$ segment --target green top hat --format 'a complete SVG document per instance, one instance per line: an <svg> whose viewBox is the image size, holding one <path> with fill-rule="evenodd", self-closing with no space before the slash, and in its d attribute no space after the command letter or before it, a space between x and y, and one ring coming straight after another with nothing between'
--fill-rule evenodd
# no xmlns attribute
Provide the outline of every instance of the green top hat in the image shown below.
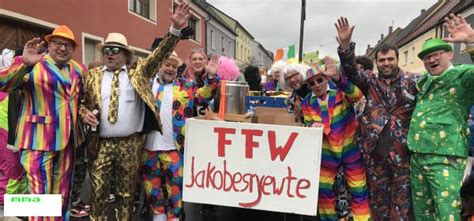
<svg viewBox="0 0 474 221"><path fill-rule="evenodd" d="M441 39L437 38L432 38L434 39L430 39L424 42L421 52L418 53L418 57L422 60L424 56L430 53L435 51L440 50L452 51L452 46L446 42Z"/></svg>

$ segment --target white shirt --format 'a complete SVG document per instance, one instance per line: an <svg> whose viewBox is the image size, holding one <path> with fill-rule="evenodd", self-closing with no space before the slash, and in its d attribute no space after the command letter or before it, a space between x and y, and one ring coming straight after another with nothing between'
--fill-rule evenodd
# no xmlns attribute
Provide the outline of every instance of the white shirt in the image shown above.
<svg viewBox="0 0 474 221"><path fill-rule="evenodd" d="M16 51L10 50L12 49L5 48L2 52L0 56L0 70L7 69L11 64L12 63L15 52Z"/></svg>
<svg viewBox="0 0 474 221"><path fill-rule="evenodd" d="M156 131L153 131L147 134L145 145L145 149L152 151L160 151L175 150L176 147L173 135L172 113L173 93L173 83L168 84L164 85L163 92L163 97L161 102L160 113L160 118L162 123L163 135ZM152 90L154 97L156 97L160 85L157 80L157 77L153 82Z"/></svg>
<svg viewBox="0 0 474 221"><path fill-rule="evenodd" d="M265 75L261 75L261 83L262 85L266 83L267 81L267 77Z"/></svg>
<svg viewBox="0 0 474 221"><path fill-rule="evenodd" d="M100 137L108 138L113 137L126 137L138 132L142 132L145 114L145 105L136 92L131 83L128 76L128 71L125 65L121 67L121 71L119 74L119 94L118 117L116 122L112 124L108 121L108 117L111 93L112 89L112 80L114 72L109 71L105 65L103 68L103 75L101 91L101 100L100 125Z"/></svg>
<svg viewBox="0 0 474 221"><path fill-rule="evenodd" d="M329 95L328 97L328 95L330 90L331 90L329 86L329 84L327 87L325 99L326 103L328 100ZM322 101L323 100L319 98L321 97L317 97L317 100L320 105ZM316 97L316 95L313 91L312 93L312 97Z"/></svg>

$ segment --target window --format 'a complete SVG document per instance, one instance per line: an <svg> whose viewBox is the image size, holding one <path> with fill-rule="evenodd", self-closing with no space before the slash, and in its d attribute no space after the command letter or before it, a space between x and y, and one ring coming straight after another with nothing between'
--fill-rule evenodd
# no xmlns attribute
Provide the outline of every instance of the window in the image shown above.
<svg viewBox="0 0 474 221"><path fill-rule="evenodd" d="M408 51L406 51L404 52L403 61L403 65L406 65L407 64L408 56Z"/></svg>
<svg viewBox="0 0 474 221"><path fill-rule="evenodd" d="M243 60L244 54L244 50L242 45L240 45L240 51L239 58Z"/></svg>
<svg viewBox="0 0 474 221"><path fill-rule="evenodd" d="M415 47L412 47L412 52L410 58L410 63L413 63L415 59Z"/></svg>
<svg viewBox="0 0 474 221"><path fill-rule="evenodd" d="M214 33L212 29L210 33L211 48L214 50L215 50L215 40L213 34L214 36Z"/></svg>
<svg viewBox="0 0 474 221"><path fill-rule="evenodd" d="M225 47L224 43L225 39L224 37L221 37L221 41L222 53L220 54L225 55Z"/></svg>
<svg viewBox="0 0 474 221"><path fill-rule="evenodd" d="M101 60L101 54L96 48L100 43L101 45L101 41L94 39L86 37L84 39L84 56L83 63L87 66L90 62L98 60Z"/></svg>
<svg viewBox="0 0 474 221"><path fill-rule="evenodd" d="M188 26L189 26L195 30L195 33L189 38L195 41L200 42L201 39L200 38L201 29L200 28L200 19L192 15L191 16L188 21ZM214 46L213 44L212 46Z"/></svg>
<svg viewBox="0 0 474 221"><path fill-rule="evenodd" d="M129 0L129 10L134 13L140 16L153 21L156 21L156 0Z"/></svg>

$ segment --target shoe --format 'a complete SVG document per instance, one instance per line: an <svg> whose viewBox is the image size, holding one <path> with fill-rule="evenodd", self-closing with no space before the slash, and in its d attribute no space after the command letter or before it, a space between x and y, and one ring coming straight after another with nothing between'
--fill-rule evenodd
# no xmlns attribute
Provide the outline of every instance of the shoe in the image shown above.
<svg viewBox="0 0 474 221"><path fill-rule="evenodd" d="M72 208L74 209L83 210L87 212L91 211L90 210L90 205L85 204L82 200L78 200L78 201L72 203Z"/></svg>
<svg viewBox="0 0 474 221"><path fill-rule="evenodd" d="M89 212L84 210L85 209L76 208L74 208L70 210L70 216L72 217L81 218L89 216Z"/></svg>
<svg viewBox="0 0 474 221"><path fill-rule="evenodd" d="M109 194L109 196L107 200L107 202L109 202L110 203L115 201L115 195L113 194Z"/></svg>

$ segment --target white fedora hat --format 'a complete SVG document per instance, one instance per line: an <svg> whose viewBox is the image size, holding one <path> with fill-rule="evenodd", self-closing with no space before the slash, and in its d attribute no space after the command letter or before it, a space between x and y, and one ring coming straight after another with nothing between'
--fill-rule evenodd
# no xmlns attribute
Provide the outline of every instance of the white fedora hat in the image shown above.
<svg viewBox="0 0 474 221"><path fill-rule="evenodd" d="M97 48L101 52L103 48L109 46L114 47L118 47L126 50L131 53L133 52L129 47L126 37L123 34L119 33L109 33L106 39L104 44L98 45Z"/></svg>

